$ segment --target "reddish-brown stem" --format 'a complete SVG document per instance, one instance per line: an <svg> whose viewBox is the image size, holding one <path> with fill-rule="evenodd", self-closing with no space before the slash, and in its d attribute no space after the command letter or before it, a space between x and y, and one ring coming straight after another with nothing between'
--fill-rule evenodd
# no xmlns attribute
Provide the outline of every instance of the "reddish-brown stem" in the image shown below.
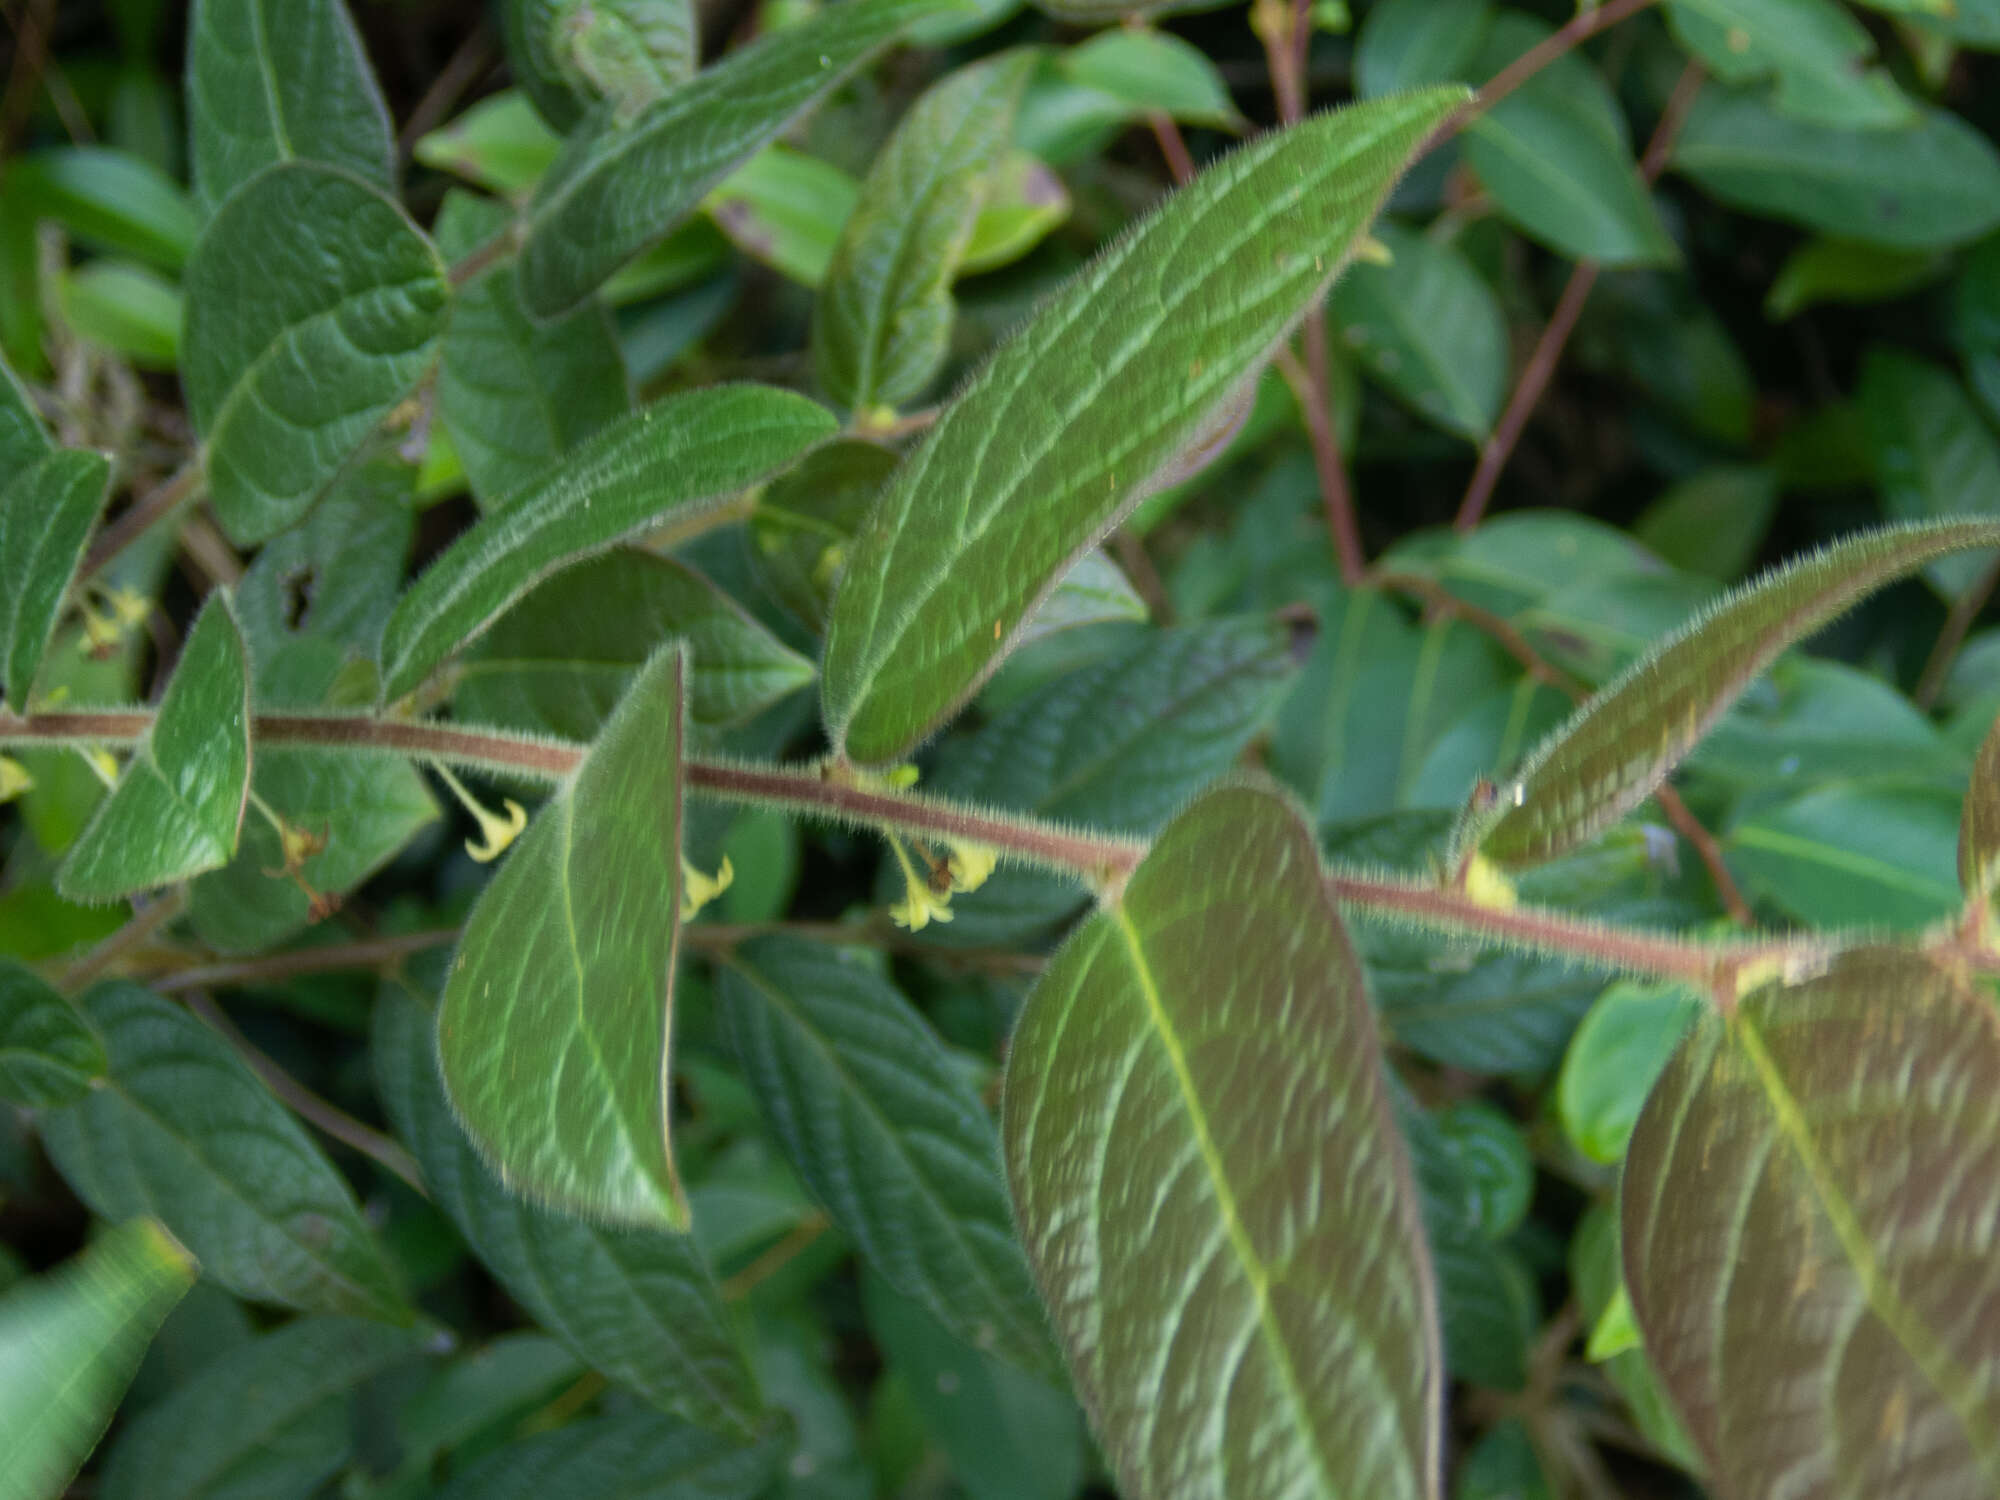
<svg viewBox="0 0 2000 1500"><path fill-rule="evenodd" d="M1329 386L1324 379L1316 383L1310 370L1290 348L1281 348L1273 361L1300 408L1305 423L1320 489L1330 538L1341 580L1351 586L1364 576L1364 559L1342 456L1329 408ZM1322 356L1325 352L1323 314L1317 305L1309 311L1304 327L1307 350L1313 348L1312 331L1318 326Z"/></svg>
<svg viewBox="0 0 2000 1500"><path fill-rule="evenodd" d="M780 1241L722 1283L720 1289L725 1300L738 1300L789 1263L819 1238L830 1226L830 1219L822 1212L815 1210L804 1217Z"/></svg>
<svg viewBox="0 0 2000 1500"><path fill-rule="evenodd" d="M1663 784L1655 790L1654 796L1669 824L1692 845L1708 873L1727 916L1740 927L1754 926L1754 914L1728 868L1718 841L1690 810L1672 786Z"/></svg>
<svg viewBox="0 0 2000 1500"><path fill-rule="evenodd" d="M1913 701L1922 709L1931 710L1940 698L1952 667L1974 622L2000 584L2000 557L1996 557L1980 577L1954 601L1946 621L1926 662L1913 695Z"/></svg>
<svg viewBox="0 0 2000 1500"><path fill-rule="evenodd" d="M477 25L469 32L413 109L397 138L398 155L407 162L418 141L444 120L457 102L491 65L492 45L484 25Z"/></svg>
<svg viewBox="0 0 2000 1500"><path fill-rule="evenodd" d="M186 462L174 475L139 498L97 535L86 554L77 576L79 582L92 577L141 537L199 493L204 477L203 463L199 455Z"/></svg>
<svg viewBox="0 0 2000 1500"><path fill-rule="evenodd" d="M1195 166L1184 138L1174 118L1163 110L1148 111L1147 121L1156 139L1174 181L1177 185L1184 185L1195 176Z"/></svg>
<svg viewBox="0 0 2000 1500"><path fill-rule="evenodd" d="M186 908L185 891L177 886L138 909L130 919L60 974L62 988L73 991L120 967L125 959Z"/></svg>
<svg viewBox="0 0 2000 1500"><path fill-rule="evenodd" d="M445 928L273 954L253 958L198 965L150 977L151 987L167 993L270 983L313 974L387 968L412 955L452 943L458 937L458 929Z"/></svg>

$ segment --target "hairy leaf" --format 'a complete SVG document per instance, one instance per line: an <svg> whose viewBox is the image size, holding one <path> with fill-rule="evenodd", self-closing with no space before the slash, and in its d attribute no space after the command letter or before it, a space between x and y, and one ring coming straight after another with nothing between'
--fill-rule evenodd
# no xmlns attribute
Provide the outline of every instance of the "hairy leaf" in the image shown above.
<svg viewBox="0 0 2000 1500"><path fill-rule="evenodd" d="M504 1446L465 1469L439 1492L439 1500L601 1500L608 1496L673 1500L756 1500L767 1493L781 1466L787 1444L775 1435L745 1444L652 1412L628 1412L581 1421Z"/></svg>
<svg viewBox="0 0 2000 1500"><path fill-rule="evenodd" d="M1490 809L1473 813L1462 844L1506 864L1526 864L1546 859L1588 840L1650 795L1743 691L1783 650L1887 583L1953 551L2000 545L2000 523L1964 520L1865 532L1765 575L1726 597L1645 655L1590 699L1534 753L1515 779L1498 791Z"/></svg>
<svg viewBox="0 0 2000 1500"><path fill-rule="evenodd" d="M627 108L645 106L694 75L698 62L700 36L691 0L504 0L501 11L509 60L515 76L543 116L559 130L569 131L597 101L607 98Z"/></svg>
<svg viewBox="0 0 2000 1500"><path fill-rule="evenodd" d="M58 871L57 886L70 900L103 901L186 878L227 863L236 850L252 772L247 655L226 590L211 597L194 624L149 730L133 751L113 791L100 804Z"/></svg>
<svg viewBox="0 0 2000 1500"><path fill-rule="evenodd" d="M1439 90L1337 111L1265 138L1212 167L1071 282L996 352L899 470L851 551L831 618L824 669L825 718L836 747L866 763L891 759L922 740L987 677L1062 573L1146 493L1147 484L1205 436L1314 296L1336 276L1411 152L1460 95Z"/></svg>
<svg viewBox="0 0 2000 1500"><path fill-rule="evenodd" d="M1867 31L1834 0L1673 0L1666 12L1675 35L1725 83L1736 85L1775 74L1775 108L1787 116L1820 124L1853 128L1880 128L1914 123L1917 108L1883 70L1869 66L1876 48Z"/></svg>
<svg viewBox="0 0 2000 1500"><path fill-rule="evenodd" d="M17 446L18 466L8 464L6 451L0 451L0 641L6 698L18 714L29 711L31 691L86 545L109 491L111 463L96 452L51 449L31 455L27 431L39 436L39 428L27 428Z"/></svg>
<svg viewBox="0 0 2000 1500"><path fill-rule="evenodd" d="M86 993L81 1009L103 1037L110 1064L109 1081L78 1103L43 1115L39 1124L50 1157L71 1187L99 1215L113 1219L155 1215L200 1260L204 1276L245 1298L312 1310L354 1313L401 1323L410 1318L388 1263L366 1227L349 1186L294 1119L222 1039L178 1007L131 983L109 982Z"/></svg>
<svg viewBox="0 0 2000 1500"><path fill-rule="evenodd" d="M1996 720L1979 749L1964 802L1958 849L1958 867L1962 891L1969 901L1990 897L2000 880L2000 718Z"/></svg>
<svg viewBox="0 0 2000 1500"><path fill-rule="evenodd" d="M2000 1221L1987 1202L1997 1169L1994 1100L2000 1096L2000 1029L1991 997L1913 952L1877 948L1849 953L1822 977L1759 989L1729 1014L1708 1013L1668 1064L1632 1135L1621 1196L1626 1281L1646 1346L1723 1495L1905 1496L1988 1493L2000 1484L2000 1379L1992 1353L1993 1308L2000 1299Z"/></svg>
<svg viewBox="0 0 2000 1500"><path fill-rule="evenodd" d="M51 451L54 446L43 425L35 406L14 370L0 357L0 492L22 471ZM11 549L0 549L0 556L11 555Z"/></svg>
<svg viewBox="0 0 2000 1500"><path fill-rule="evenodd" d="M639 672L579 766L544 808L473 907L442 998L437 1028L445 1085L461 1121L510 1186L539 1202L611 1223L686 1229L687 1207L670 1148L669 1048L674 964L680 935L681 766L688 655L677 644L660 650Z"/></svg>
<svg viewBox="0 0 2000 1500"><path fill-rule="evenodd" d="M443 266L433 248L395 203L377 189L337 168L297 161L269 168L231 197L210 222L188 263L183 377L191 415L203 439L211 499L226 530L241 545L264 540L297 521L334 480L430 365L449 299Z"/></svg>
<svg viewBox="0 0 2000 1500"><path fill-rule="evenodd" d="M29 969L11 960L0 960L0 1099L31 1107L54 1107L76 1102L88 1093L93 1081L104 1076L109 1066L102 1039L72 1004Z"/></svg>
<svg viewBox="0 0 2000 1500"><path fill-rule="evenodd" d="M1437 1313L1415 1190L1390 1110L1361 970L1320 880L1314 839L1282 800L1258 789L1230 788L1205 795L1166 829L1121 893L1060 950L1029 998L1011 1048L1002 1110L1009 1177L1029 1256L1097 1430L1130 1496L1435 1495L1441 1433Z"/></svg>
<svg viewBox="0 0 2000 1500"><path fill-rule="evenodd" d="M831 413L804 398L763 385L721 385L669 398L618 421L543 471L495 513L459 537L407 591L385 626L381 656L384 699L394 700L418 686L429 672L551 573L647 531L702 523L723 501L787 466L836 429Z"/></svg>

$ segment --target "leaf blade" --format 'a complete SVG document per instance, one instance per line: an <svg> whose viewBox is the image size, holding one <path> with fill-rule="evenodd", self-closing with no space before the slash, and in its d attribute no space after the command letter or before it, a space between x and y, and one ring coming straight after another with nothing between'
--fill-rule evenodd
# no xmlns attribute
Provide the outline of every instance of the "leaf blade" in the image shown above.
<svg viewBox="0 0 2000 1500"><path fill-rule="evenodd" d="M31 689L92 530L109 492L111 465L103 455L91 452L51 449L16 470L4 467L5 453L0 451L0 469L11 476L0 488L0 643L4 643L5 694L17 713L28 713Z"/></svg>
<svg viewBox="0 0 2000 1500"><path fill-rule="evenodd" d="M0 1098L31 1107L60 1107L86 1096L93 1081L105 1075L109 1066L102 1039L71 1003L27 968L9 959L0 961Z"/></svg>

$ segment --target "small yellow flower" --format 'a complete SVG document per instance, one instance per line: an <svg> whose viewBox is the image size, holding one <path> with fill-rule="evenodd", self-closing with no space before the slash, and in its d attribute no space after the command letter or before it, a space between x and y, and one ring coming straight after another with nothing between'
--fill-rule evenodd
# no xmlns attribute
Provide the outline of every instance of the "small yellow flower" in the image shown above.
<svg viewBox="0 0 2000 1500"><path fill-rule="evenodd" d="M454 773L441 763L433 763L434 770L478 824L481 830L479 838L466 840L467 854L478 863L490 862L511 845L526 827L527 815L519 803L511 798L503 800L504 816L492 812L477 801Z"/></svg>
<svg viewBox="0 0 2000 1500"><path fill-rule="evenodd" d="M1465 874L1464 888L1467 895L1475 905L1491 910L1502 911L1513 909L1517 903L1517 895L1512 884L1499 868L1483 856L1475 855L1468 866Z"/></svg>
<svg viewBox="0 0 2000 1500"><path fill-rule="evenodd" d="M728 889L733 881L733 866L728 856L724 855L717 873L712 877L703 873L688 861L683 854L681 861L683 888L680 915L683 922L692 919L701 909Z"/></svg>
<svg viewBox="0 0 2000 1500"><path fill-rule="evenodd" d="M127 631L142 625L152 609L151 600L129 588L121 588L108 595L108 602L121 627Z"/></svg>
<svg viewBox="0 0 2000 1500"><path fill-rule="evenodd" d="M110 751L101 746L78 746L78 752L103 784L108 788L115 788L119 774L118 763Z"/></svg>
<svg viewBox="0 0 2000 1500"><path fill-rule="evenodd" d="M948 867L954 891L974 891L984 884L997 866L997 853L992 847L973 841L950 840L948 844L949 851Z"/></svg>
<svg viewBox="0 0 2000 1500"><path fill-rule="evenodd" d="M949 906L949 894L938 894L921 880L913 879L906 883L906 899L889 907L889 915L894 923L913 932L920 931L931 922L950 923L954 915Z"/></svg>
<svg viewBox="0 0 2000 1500"><path fill-rule="evenodd" d="M0 803L9 802L33 788L35 784L33 777L21 763L10 757L0 756Z"/></svg>

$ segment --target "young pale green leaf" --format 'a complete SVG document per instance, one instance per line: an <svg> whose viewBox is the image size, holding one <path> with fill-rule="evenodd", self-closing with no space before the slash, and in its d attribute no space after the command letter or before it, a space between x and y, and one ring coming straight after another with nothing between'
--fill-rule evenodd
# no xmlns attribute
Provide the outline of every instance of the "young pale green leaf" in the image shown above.
<svg viewBox="0 0 2000 1500"><path fill-rule="evenodd" d="M158 273L137 264L104 257L62 274L56 284L57 303L64 322L80 339L118 354L138 369L164 372L176 369L179 357L179 332L184 316L183 300L177 287Z"/></svg>
<svg viewBox="0 0 2000 1500"><path fill-rule="evenodd" d="M103 1218L155 1215L200 1260L204 1276L246 1299L407 1323L410 1316L387 1260L371 1236L345 1180L229 1045L188 1013L136 985L114 981L86 994L81 1010L103 1037L110 1064L109 1080L79 1103L42 1115L39 1126L49 1155L72 1189Z"/></svg>
<svg viewBox="0 0 2000 1500"><path fill-rule="evenodd" d="M1920 23L1924 31L1949 38L1970 47L1985 50L2000 50L2000 0L1860 0L1861 4L1881 13L1903 16Z"/></svg>
<svg viewBox="0 0 2000 1500"><path fill-rule="evenodd" d="M141 1219L111 1229L75 1260L48 1274L16 1285L0 1303L0 1449L7 1457L0 1469L0 1500L42 1500L62 1494L109 1421L159 1325L196 1279L190 1258L156 1222Z"/></svg>
<svg viewBox="0 0 2000 1500"><path fill-rule="evenodd" d="M1802 244L1790 254L1773 279L1763 305L1766 319L1779 323L1821 303L1867 304L1894 300L1942 278L1951 269L1951 257L1943 252L1899 249L1843 239L1817 237Z"/></svg>
<svg viewBox="0 0 2000 1500"><path fill-rule="evenodd" d="M317 1493L351 1456L355 1446L355 1394L363 1381L425 1352L432 1339L426 1332L337 1316L299 1319L221 1355L122 1430L112 1444L99 1493L107 1500L208 1500Z"/></svg>
<svg viewBox="0 0 2000 1500"><path fill-rule="evenodd" d="M1867 31L1834 0L1673 0L1667 8L1668 21L1677 38L1724 83L1736 85L1775 75L1774 107L1782 114L1812 123L1858 129L1904 126L1917 120L1916 105L1883 70L1871 66L1876 46Z"/></svg>
<svg viewBox="0 0 2000 1500"><path fill-rule="evenodd" d="M462 717L586 742L594 736L647 658L670 639L684 641L689 649L688 713L695 724L718 729L740 724L813 681L814 665L782 642L713 583L677 561L634 550L618 550L561 572L523 598L479 640L460 669L452 701Z"/></svg>
<svg viewBox="0 0 2000 1500"><path fill-rule="evenodd" d="M24 460L17 468L4 466L6 455L0 452L0 647L6 697L17 713L28 713L32 688L87 542L109 492L111 467L104 455L88 451L48 449L29 458L30 442L18 443Z"/></svg>
<svg viewBox="0 0 2000 1500"><path fill-rule="evenodd" d="M1963 515L2000 515L2000 444L1960 382L1945 369L1900 352L1876 348L1864 358L1855 397L1886 512L1896 519L1912 521ZM1925 569L1927 579L1950 598L1964 594L1987 571L1987 558L1953 556L1933 560Z"/></svg>
<svg viewBox="0 0 2000 1500"><path fill-rule="evenodd" d="M458 1227L473 1251L536 1323L566 1343L588 1364L660 1408L741 1443L758 1431L763 1409L754 1378L731 1329L728 1312L693 1237L603 1228L537 1207L508 1192L454 1120L438 1074L432 1020L425 1006L404 989L389 986L378 997L371 1050L383 1104L397 1131L417 1155L433 1199Z"/></svg>
<svg viewBox="0 0 2000 1500"><path fill-rule="evenodd" d="M13 209L28 220L51 219L87 245L136 256L169 272L179 272L186 263L200 228L200 219L180 185L151 163L128 152L105 147L77 146L48 148L27 154L9 165L9 186Z"/></svg>
<svg viewBox="0 0 2000 1500"><path fill-rule="evenodd" d="M1728 1015L1709 1012L1669 1062L1633 1133L1622 1185L1623 1268L1646 1350L1705 1458L1716 1493L1750 1497L1784 1492L1890 1500L2000 1489L2000 1385L1989 1310L2000 1295L2000 1221L1985 1204L2000 1158L1992 1101L2000 1094L2000 1026L1985 990L1905 949L1853 951L1821 977L1757 990Z"/></svg>
<svg viewBox="0 0 2000 1500"><path fill-rule="evenodd" d="M1989 897L2000 884L2000 718L1981 743L1963 805L1958 857L1961 888L1968 901Z"/></svg>
<svg viewBox="0 0 2000 1500"><path fill-rule="evenodd" d="M196 199L208 213L267 166L303 159L337 166L386 191L395 188L394 144L391 119L343 0L197 0L189 26L186 82L191 161Z"/></svg>
<svg viewBox="0 0 2000 1500"><path fill-rule="evenodd" d="M1482 48L1494 15L1492 0L1381 0L1364 16L1355 51L1356 89L1361 98L1374 98L1412 88L1446 82L1465 75Z"/></svg>
<svg viewBox="0 0 2000 1500"><path fill-rule="evenodd" d="M0 357L0 492L20 472L53 450L54 445L42 423L34 404L12 368ZM12 548L0 549L0 557L11 555Z"/></svg>
<svg viewBox="0 0 2000 1500"><path fill-rule="evenodd" d="M1673 164L1714 197L1759 215L1780 217L1834 235L1900 248L1945 248L1972 241L2000 223L2000 152L1970 124L1950 112L1926 107L1915 125L1891 130L1865 130L1807 123L1780 114L1754 92L1710 86L1698 96L1677 144Z"/></svg>
<svg viewBox="0 0 2000 1500"><path fill-rule="evenodd" d="M1503 864L1534 864L1583 843L1650 796L1752 681L1784 650L1880 587L1954 551L2000 546L2000 522L1961 520L1868 531L1765 575L1726 597L1644 655L1589 700L1532 755L1516 777L1498 791L1489 807L1472 812L1461 844Z"/></svg>
<svg viewBox="0 0 2000 1500"><path fill-rule="evenodd" d="M64 997L27 968L10 960L0 960L0 1099L31 1107L56 1107L76 1102L88 1093L94 1080L104 1077L109 1065L103 1042L82 1014Z"/></svg>
<svg viewBox="0 0 2000 1500"><path fill-rule="evenodd" d="M460 1120L509 1185L535 1201L610 1223L684 1230L688 1213L670 1146L669 1054L674 962L680 935L682 798L681 773L688 655L675 644L659 651L639 672L576 771L544 808L473 907L442 998L437 1029L443 1078Z"/></svg>
<svg viewBox="0 0 2000 1500"><path fill-rule="evenodd" d="M994 1125L974 1089L929 1026L896 990L849 954L803 941L770 937L745 945L720 973L724 1027L762 1109L801 1178L870 1262L896 1289L919 1301L970 1345L1032 1370L1053 1372L1060 1366L1011 1221Z"/></svg>
<svg viewBox="0 0 2000 1500"><path fill-rule="evenodd" d="M601 99L632 110L650 103L693 76L699 60L699 30L690 0L503 0L501 11L508 58L515 76L546 120L560 131L568 131Z"/></svg>
<svg viewBox="0 0 2000 1500"><path fill-rule="evenodd" d="M1120 100L1139 116L1158 110L1181 122L1239 132L1244 124L1214 63L1198 47L1170 33L1142 27L1128 26L1104 31L1059 56L1055 64L1066 78Z"/></svg>
<svg viewBox="0 0 2000 1500"><path fill-rule="evenodd" d="M1032 51L1018 51L959 70L929 90L905 113L887 144L878 154L835 248L813 322L813 354L820 382L838 404L859 412L900 405L921 394L945 358L954 310L949 288L986 192L986 180L1009 145L1015 108L1038 59Z"/></svg>
<svg viewBox="0 0 2000 1500"><path fill-rule="evenodd" d="M415 162L454 175L506 198L515 198L530 191L561 151L561 139L550 130L520 89L508 89L484 98L444 126L421 137L412 149Z"/></svg>
<svg viewBox="0 0 2000 1500"><path fill-rule="evenodd" d="M101 802L57 873L57 888L72 901L103 901L186 878L225 864L236 850L250 782L251 752L248 670L245 649L226 590L216 592L195 621L148 733L137 745L110 796Z"/></svg>
<svg viewBox="0 0 2000 1500"><path fill-rule="evenodd" d="M183 376L191 414L203 438L211 498L224 528L240 544L262 541L298 521L430 366L449 298L443 265L431 245L390 198L342 169L294 161L267 169L230 198L210 222L188 264Z"/></svg>
<svg viewBox="0 0 2000 1500"><path fill-rule="evenodd" d="M1147 485L1206 437L1304 309L1339 272L1411 153L1461 97L1457 90L1435 90L1333 112L1259 140L1209 169L1079 275L997 351L902 466L851 549L835 602L823 670L825 717L836 748L866 763L892 759L922 740L988 676L1061 575L1147 493Z"/></svg>
<svg viewBox="0 0 2000 1500"><path fill-rule="evenodd" d="M434 667L488 626L535 585L559 569L647 531L676 526L698 528L730 497L788 466L837 429L833 416L813 401L774 388L747 384L708 387L663 400L613 424L552 465L514 495L503 508L461 536L404 594L385 627L381 653L384 700L392 700L416 688Z"/></svg>
<svg viewBox="0 0 2000 1500"><path fill-rule="evenodd" d="M1653 1084L1687 1030L1701 1013L1701 999L1684 985L1622 981L1605 989L1577 1029L1565 1054L1557 1085L1556 1106L1568 1140L1589 1159L1610 1166L1620 1162Z"/></svg>
<svg viewBox="0 0 2000 1500"><path fill-rule="evenodd" d="M838 240L860 197L860 182L839 166L775 142L735 170L705 198L704 206L709 218L738 249L803 286L818 288L826 279Z"/></svg>
<svg viewBox="0 0 2000 1500"><path fill-rule="evenodd" d="M633 1411L593 1418L536 1435L493 1451L458 1473L438 1494L438 1500L601 1500L608 1495L653 1500L754 1500L771 1493L789 1443L776 1433L745 1444L655 1413Z"/></svg>
<svg viewBox="0 0 2000 1500"><path fill-rule="evenodd" d="M1203 796L1167 828L1121 892L1061 949L1029 997L1011 1045L1002 1110L1009 1180L1030 1259L1097 1431L1128 1496L1248 1500L1291 1495L1410 1497L1437 1495L1441 1413L1437 1311L1416 1191L1390 1109L1363 973L1322 883L1315 840L1283 800L1265 791L1234 786Z"/></svg>
<svg viewBox="0 0 2000 1500"><path fill-rule="evenodd" d="M517 271L522 305L536 318L554 318L578 305L625 263L658 242L694 212L709 190L884 48L915 20L957 8L953 0L853 0L768 35L702 72L630 119L620 118L612 105L601 105L574 133L530 209Z"/></svg>

